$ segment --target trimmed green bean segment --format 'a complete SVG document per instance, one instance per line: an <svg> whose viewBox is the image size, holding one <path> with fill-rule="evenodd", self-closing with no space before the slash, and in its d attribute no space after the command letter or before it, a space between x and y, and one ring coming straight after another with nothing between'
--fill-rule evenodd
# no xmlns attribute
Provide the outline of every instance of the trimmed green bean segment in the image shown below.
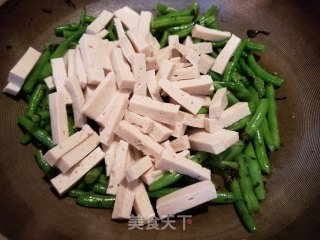
<svg viewBox="0 0 320 240"><path fill-rule="evenodd" d="M240 140L234 144L230 147L228 152L226 156L222 159L225 161L234 161L234 160L242 151L245 147L244 141Z"/></svg>
<svg viewBox="0 0 320 240"><path fill-rule="evenodd" d="M98 166L93 168L85 175L84 180L86 184L90 184L96 181L99 177L103 170L103 166L99 165L101 166Z"/></svg>
<svg viewBox="0 0 320 240"><path fill-rule="evenodd" d="M268 149L272 152L274 152L276 147L275 148L275 144L269 128L269 127L266 117L265 117L262 122L261 127L262 132L263 136L265 142L268 147Z"/></svg>
<svg viewBox="0 0 320 240"><path fill-rule="evenodd" d="M267 153L266 150L263 135L261 128L262 130L261 126L257 131L253 138L253 142L254 148L256 154L257 160L260 166L261 171L267 174L270 174L270 166Z"/></svg>
<svg viewBox="0 0 320 240"><path fill-rule="evenodd" d="M271 135L273 139L275 148L276 150L280 148L280 137L278 125L277 114L275 96L275 91L273 85L269 84L268 85L266 91L266 95L268 100L269 106L267 114L267 119L270 130Z"/></svg>
<svg viewBox="0 0 320 240"><path fill-rule="evenodd" d="M148 194L149 197L152 198L160 198L166 195L176 191L180 189L179 187L175 187L173 188L164 188L157 190L153 191L149 191Z"/></svg>
<svg viewBox="0 0 320 240"><path fill-rule="evenodd" d="M193 16L183 15L179 16L179 15L177 16L166 16L155 18L152 20L151 24L151 28L154 29L159 29L169 27L176 26L184 24L191 23L192 22L194 18Z"/></svg>
<svg viewBox="0 0 320 240"><path fill-rule="evenodd" d="M35 157L38 164L41 169L42 169L46 176L49 180L56 176L57 174L57 173L56 169L52 167L47 163L43 157L43 153L42 150L38 150L40 149L36 150Z"/></svg>
<svg viewBox="0 0 320 240"><path fill-rule="evenodd" d="M160 44L160 48L163 48L168 45L168 38L170 34L168 31L164 31L161 39L159 43Z"/></svg>
<svg viewBox="0 0 320 240"><path fill-rule="evenodd" d="M115 200L115 196L111 195L90 194L89 194L79 196L76 200L76 203L82 206L92 208L113 208Z"/></svg>
<svg viewBox="0 0 320 240"><path fill-rule="evenodd" d="M99 183L95 183L93 187L93 189L94 193L106 195L107 187L105 184Z"/></svg>
<svg viewBox="0 0 320 240"><path fill-rule="evenodd" d="M83 195L91 194L92 192L93 191L88 191L80 189L72 189L66 194L69 196L75 198L77 198Z"/></svg>
<svg viewBox="0 0 320 240"><path fill-rule="evenodd" d="M56 27L54 31L57 36L63 36L63 32L66 31L71 31L73 32L79 29L80 28L80 24L78 23L69 23L71 24L67 24L61 25Z"/></svg>
<svg viewBox="0 0 320 240"><path fill-rule="evenodd" d="M251 118L251 115L249 115L241 119L235 123L231 125L228 127L226 128L229 130L234 131L238 131L246 127L247 124Z"/></svg>
<svg viewBox="0 0 320 240"><path fill-rule="evenodd" d="M27 132L21 137L20 142L21 144L25 145L29 144L32 140L33 139L32 135L28 132Z"/></svg>
<svg viewBox="0 0 320 240"><path fill-rule="evenodd" d="M46 86L42 84L38 84L34 91L30 100L27 107L27 112L26 114L30 119L32 116L36 111L38 107L38 106L42 99L45 93L45 90Z"/></svg>

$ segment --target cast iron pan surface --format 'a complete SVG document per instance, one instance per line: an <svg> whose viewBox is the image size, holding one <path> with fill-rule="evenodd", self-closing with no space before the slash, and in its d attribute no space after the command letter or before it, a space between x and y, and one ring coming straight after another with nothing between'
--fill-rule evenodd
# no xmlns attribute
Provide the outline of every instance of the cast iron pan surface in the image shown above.
<svg viewBox="0 0 320 240"><path fill-rule="evenodd" d="M1 123L0 132L0 233L10 239L151 239L299 239L312 236L318 233L320 208L319 203L320 184L319 133L320 98L319 57L319 4L315 1L269 1L265 0L249 1L207 1L199 1L202 12L214 3L220 7L218 25L224 30L228 30L243 38L247 29L257 29L272 32L269 36L259 35L256 40L267 45L267 51L262 55L261 63L266 69L277 72L286 79L284 86L277 92L277 96L286 98L277 102L282 143L281 150L271 155L272 177L266 177L267 198L261 205L261 213L255 216L259 232L251 235L241 225L232 205L208 207L204 206L187 213L194 214L192 224L187 226L185 231L182 230L182 220L175 223L176 230L128 230L128 224L111 221L111 210L90 209L77 206L72 198L59 199L46 181L42 179L43 174L33 158L35 148L31 145L26 147L19 144L19 140L22 134L16 123L16 115L25 112L26 105L23 101L0 94ZM97 15L103 8L112 11L127 5L138 11L147 9L153 11L157 1L74 1L75 7L69 1L11 0L0 9L1 26L0 31L0 89L5 86L8 72L30 45L41 51L44 42L49 40L59 42L53 35L54 26L59 23L66 23L78 19L81 8L85 3L90 14ZM161 1L177 8L185 7L190 1Z"/></svg>

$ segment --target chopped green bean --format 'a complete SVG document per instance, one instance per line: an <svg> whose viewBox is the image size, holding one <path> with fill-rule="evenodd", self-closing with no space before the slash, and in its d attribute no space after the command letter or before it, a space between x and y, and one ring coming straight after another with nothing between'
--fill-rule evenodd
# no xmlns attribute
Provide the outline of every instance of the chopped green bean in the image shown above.
<svg viewBox="0 0 320 240"><path fill-rule="evenodd" d="M280 137L278 125L277 114L275 97L275 93L273 85L269 84L268 85L266 91L266 95L268 100L269 106L267 114L267 119L270 130L270 131L274 144L276 150L280 148Z"/></svg>

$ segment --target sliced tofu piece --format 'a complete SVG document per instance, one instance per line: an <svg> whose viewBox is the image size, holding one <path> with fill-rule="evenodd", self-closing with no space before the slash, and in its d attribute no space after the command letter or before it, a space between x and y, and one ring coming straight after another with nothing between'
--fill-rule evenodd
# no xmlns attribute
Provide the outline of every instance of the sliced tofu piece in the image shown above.
<svg viewBox="0 0 320 240"><path fill-rule="evenodd" d="M120 18L124 25L129 29L137 28L139 25L140 19L140 15L129 7L127 6L124 7L114 12L114 15L119 18Z"/></svg>
<svg viewBox="0 0 320 240"><path fill-rule="evenodd" d="M75 56L76 50L74 49L69 49L67 53L66 52L68 60L66 61L68 62L67 67L67 77L72 77L76 75L75 66Z"/></svg>
<svg viewBox="0 0 320 240"><path fill-rule="evenodd" d="M179 157L183 157L189 159L190 159L190 151L188 150L184 150L182 151L177 153L178 158Z"/></svg>
<svg viewBox="0 0 320 240"><path fill-rule="evenodd" d="M175 42L176 43L179 43L179 36L177 35L170 35L168 38L168 45L174 47Z"/></svg>
<svg viewBox="0 0 320 240"><path fill-rule="evenodd" d="M130 62L131 64L131 68L135 78L138 80L140 80L143 76L143 75L146 71L146 58L144 54L138 53L133 53L131 56Z"/></svg>
<svg viewBox="0 0 320 240"><path fill-rule="evenodd" d="M155 71L159 69L159 65L157 60L156 57L157 56L152 56L154 57L148 57L146 60L147 71L154 70L155 70Z"/></svg>
<svg viewBox="0 0 320 240"><path fill-rule="evenodd" d="M198 52L193 49L189 49L186 55L185 56L185 57L192 65L197 66L199 62L200 58L199 54L198 53Z"/></svg>
<svg viewBox="0 0 320 240"><path fill-rule="evenodd" d="M189 135L189 139L191 147L191 149L199 151L203 151L215 154L218 154L224 151L228 148L233 144L239 140L239 136L238 132L228 130L224 129L220 129L212 133L210 133L203 131L196 131L192 133Z"/></svg>
<svg viewBox="0 0 320 240"><path fill-rule="evenodd" d="M54 81L52 76L50 76L44 79L44 80L48 89L51 90L55 89L55 86Z"/></svg>
<svg viewBox="0 0 320 240"><path fill-rule="evenodd" d="M110 176L112 168L112 166L116 158L116 154L119 143L119 141L115 140L114 140L110 146L111 147L106 147L104 159L105 159L106 173L107 176Z"/></svg>
<svg viewBox="0 0 320 240"><path fill-rule="evenodd" d="M138 28L141 35L145 38L150 31L150 26L152 18L152 13L149 11L141 11L139 24L139 28Z"/></svg>
<svg viewBox="0 0 320 240"><path fill-rule="evenodd" d="M228 38L231 37L231 33L229 32L212 29L196 24L193 29L192 32L192 37L210 41L220 41Z"/></svg>
<svg viewBox="0 0 320 240"><path fill-rule="evenodd" d="M188 62L179 62L175 63L175 69L185 68L193 66L192 65L192 63Z"/></svg>
<svg viewBox="0 0 320 240"><path fill-rule="evenodd" d="M169 140L166 141L160 144L164 147L164 148L172 153L175 153L175 150L173 149Z"/></svg>
<svg viewBox="0 0 320 240"><path fill-rule="evenodd" d="M194 115L184 112L180 111L181 116L183 124L184 124L191 127L198 128L204 128L204 119L197 116L198 115Z"/></svg>
<svg viewBox="0 0 320 240"><path fill-rule="evenodd" d="M220 120L222 121L224 127L227 127L238 121L243 118L251 114L250 109L248 105L248 102L238 102L225 110L222 112Z"/></svg>
<svg viewBox="0 0 320 240"><path fill-rule="evenodd" d="M160 66L163 61L166 60L170 59L170 58L172 55L172 49L174 49L170 46L166 46L168 47L163 48L157 52L156 56L155 56L156 58L156 62L157 66Z"/></svg>
<svg viewBox="0 0 320 240"><path fill-rule="evenodd" d="M78 45L75 49L75 61L74 59L76 75L78 78L82 89L84 89L87 85L87 76L84 65L80 51L80 47Z"/></svg>
<svg viewBox="0 0 320 240"><path fill-rule="evenodd" d="M116 30L118 38L119 39L120 39L126 36L122 23L120 19L121 18L116 17L112 20L114 20Z"/></svg>
<svg viewBox="0 0 320 240"><path fill-rule="evenodd" d="M164 148L150 137L144 134L138 129L131 124L126 121L122 120L124 121L121 121L118 127L118 128L113 132L122 139L126 141L133 146L144 153L146 155L150 155L154 157L156 157L160 155L163 149Z"/></svg>
<svg viewBox="0 0 320 240"><path fill-rule="evenodd" d="M106 38L109 32L105 29L101 30L99 33L95 34L100 37L102 40L103 38L104 40L105 36Z"/></svg>
<svg viewBox="0 0 320 240"><path fill-rule="evenodd" d="M209 107L211 101L211 97L209 96L197 95L193 95L191 96L203 99L204 103L203 101L203 107ZM212 89L214 90L214 88L212 85Z"/></svg>
<svg viewBox="0 0 320 240"><path fill-rule="evenodd" d="M74 148L93 134L94 132L89 125L85 125L81 130L75 133L69 137L67 139L45 153L44 158L46 161L50 166L54 166L59 159L68 152L72 149Z"/></svg>
<svg viewBox="0 0 320 240"><path fill-rule="evenodd" d="M82 109L82 113L92 119L97 119L98 117L102 112L105 107L112 98L116 91L116 82L114 73L110 72L106 77L104 81L95 89L92 95L85 103Z"/></svg>
<svg viewBox="0 0 320 240"><path fill-rule="evenodd" d="M32 69L35 65L40 57L41 53L31 47L28 48L28 49L22 57L10 71L8 77L8 81L12 83L14 85L8 85L11 86L15 85L21 89L22 86L29 73L30 73Z"/></svg>
<svg viewBox="0 0 320 240"><path fill-rule="evenodd" d="M172 141L170 143L175 152L179 152L184 150L188 150L190 147L190 145L189 140L187 135L185 135Z"/></svg>
<svg viewBox="0 0 320 240"><path fill-rule="evenodd" d="M156 79L155 71L154 70L150 70L146 72L147 80L147 86L148 92L149 92L152 99L160 102L164 102L163 101L160 94L160 90L161 90Z"/></svg>
<svg viewBox="0 0 320 240"><path fill-rule="evenodd" d="M183 68L174 69L174 70L171 77L170 78L171 81L175 81L189 79L195 79L200 77L200 75L199 71L198 66L193 66L189 67Z"/></svg>
<svg viewBox="0 0 320 240"><path fill-rule="evenodd" d="M133 205L136 215L142 218L143 223L147 223L149 219L155 217L155 213L154 211L148 195L145 187L143 183L144 182L139 182L136 188L135 193L134 205Z"/></svg>
<svg viewBox="0 0 320 240"><path fill-rule="evenodd" d="M152 129L152 130L149 135L156 141L158 142L162 142L168 139L171 135L173 131L173 130L155 121L154 120L154 125Z"/></svg>
<svg viewBox="0 0 320 240"><path fill-rule="evenodd" d="M167 125L167 127L173 130L172 134L171 135L177 138L178 138L184 135L187 127L188 126L183 123L183 116L179 111L178 118L176 125L172 126L174 125Z"/></svg>
<svg viewBox="0 0 320 240"><path fill-rule="evenodd" d="M224 128L223 120L222 122L221 119L213 118L205 118L203 119L204 121L204 126L206 131L210 133L212 133L219 130Z"/></svg>
<svg viewBox="0 0 320 240"><path fill-rule="evenodd" d="M217 196L216 190L214 186L210 180L206 180L188 186L178 190L163 197L157 199L156 206L157 212L160 218L163 219L170 215L173 215L177 213L182 212L189 209L209 201L216 198Z"/></svg>
<svg viewBox="0 0 320 240"><path fill-rule="evenodd" d="M52 179L51 178L51 182L55 189L58 191L59 195L63 195L66 192L78 181L92 168L96 165L103 159L104 153L101 149L101 148L98 147L78 163L71 169L66 173L59 174L59 175Z"/></svg>
<svg viewBox="0 0 320 240"><path fill-rule="evenodd" d="M52 139L54 144L58 144L62 142L68 138L68 125L67 116L66 105L67 103L65 95L59 92L57 92L49 94L49 103L50 119L51 125Z"/></svg>
<svg viewBox="0 0 320 240"><path fill-rule="evenodd" d="M194 44L192 39L190 35L188 35L185 39L183 44L188 47L194 47Z"/></svg>
<svg viewBox="0 0 320 240"><path fill-rule="evenodd" d="M175 65L172 61L168 60L164 60L161 64L159 69L156 75L156 80L159 81L161 79L169 79L169 78L173 72Z"/></svg>
<svg viewBox="0 0 320 240"><path fill-rule="evenodd" d="M110 21L113 17L113 15L111 12L104 10L103 10L97 18L91 23L87 26L86 31L87 34L92 34L94 35L99 33L99 32L105 28L105 27Z"/></svg>
<svg viewBox="0 0 320 240"><path fill-rule="evenodd" d="M109 44L105 41L101 39L99 42L99 49L100 47L99 56L99 63L103 70L105 75L106 75L113 70L110 58L110 53Z"/></svg>
<svg viewBox="0 0 320 240"><path fill-rule="evenodd" d="M180 106L168 103L159 102L151 99L151 98L143 96L135 95L134 94L130 100L129 107L130 111L134 112L143 116L146 116L156 121L172 125L175 125L178 119L179 111Z"/></svg>
<svg viewBox="0 0 320 240"><path fill-rule="evenodd" d="M222 88L217 90L212 99L209 106L209 117L212 118L219 118L221 115L223 111L227 106L228 105L227 92L227 88Z"/></svg>
<svg viewBox="0 0 320 240"><path fill-rule="evenodd" d="M203 105L203 101L201 99L197 99L193 97L187 93L181 90L177 87L171 82L167 80L161 80L159 81L159 85L166 93L183 107L190 112L194 114L196 114L202 106Z"/></svg>
<svg viewBox="0 0 320 240"><path fill-rule="evenodd" d="M142 53L146 55L146 57L152 56L151 55L151 53L152 51L144 36L140 33L138 29L131 29L127 31L127 34L135 49L138 53Z"/></svg>
<svg viewBox="0 0 320 240"><path fill-rule="evenodd" d="M210 42L200 42L202 43L197 43L192 45L194 46L196 50L199 55L204 54L212 53L213 49L212 47L212 43Z"/></svg>
<svg viewBox="0 0 320 240"><path fill-rule="evenodd" d="M199 72L203 74L207 74L212 67L215 62L215 59L210 56L206 54L201 54L198 62L198 66Z"/></svg>
<svg viewBox="0 0 320 240"><path fill-rule="evenodd" d="M156 55L157 53L160 49L160 45L156 38L154 37L153 36L150 32L148 32L145 39L146 39L146 40L150 47L152 51L153 55Z"/></svg>
<svg viewBox="0 0 320 240"><path fill-rule="evenodd" d="M84 90L85 103L86 102L87 102L89 98L93 95L95 90L96 90L97 86L98 85L87 85Z"/></svg>
<svg viewBox="0 0 320 240"><path fill-rule="evenodd" d="M203 167L199 164L189 159L177 156L174 152L174 154L169 151L164 149L159 157L156 158L155 163L155 167L161 169L161 170L172 171L186 175L197 179L201 181L204 180L210 180L211 178L211 171L208 169Z"/></svg>
<svg viewBox="0 0 320 240"><path fill-rule="evenodd" d="M174 44L174 49L176 49L182 56L186 56L186 54L193 48L191 48L188 46L186 46L180 43L176 42Z"/></svg>
<svg viewBox="0 0 320 240"><path fill-rule="evenodd" d="M134 53L135 55L135 51L130 41L126 35L122 36L124 37L119 38L119 44L123 54L127 61L131 63L131 57Z"/></svg>
<svg viewBox="0 0 320 240"><path fill-rule="evenodd" d="M73 102L72 106L74 119L74 126L78 128L79 128L83 127L86 123L87 121L86 117L82 114L81 110L83 106L85 101L84 97L78 78L74 76L72 77L67 78L66 83L66 88L68 91L71 97L72 102Z"/></svg>
<svg viewBox="0 0 320 240"><path fill-rule="evenodd" d="M219 54L216 59L211 69L213 71L222 75L229 61L240 44L241 43L241 39L235 35L233 33L231 37L225 46Z"/></svg>
<svg viewBox="0 0 320 240"><path fill-rule="evenodd" d="M131 165L127 168L126 169L125 173L127 181L130 182L136 180L154 165L150 157L148 156L146 156L138 160Z"/></svg>
<svg viewBox="0 0 320 240"><path fill-rule="evenodd" d="M154 126L154 122L156 122L152 120L148 117L142 116L130 111L127 111L124 117L124 120L134 125L142 132L146 134L149 134L152 130Z"/></svg>
<svg viewBox="0 0 320 240"><path fill-rule="evenodd" d="M4 93L5 93L15 96L18 94L22 86L19 86L12 83L13 82L8 82L7 84L2 91Z"/></svg>
<svg viewBox="0 0 320 240"><path fill-rule="evenodd" d="M159 179L164 175L165 171L163 171L159 169L158 169L153 166L151 169L150 169L145 173L141 176L141 178L144 182L145 183L148 185L152 184L154 182Z"/></svg>
<svg viewBox="0 0 320 240"><path fill-rule="evenodd" d="M201 75L199 79L184 80L172 82L173 85L177 87L183 91L187 92L188 94L195 95L211 95L214 89L213 87L213 83L211 77L208 75Z"/></svg>
<svg viewBox="0 0 320 240"><path fill-rule="evenodd" d="M129 145L126 141L120 140L116 151L115 158L113 161L112 167L110 175L109 184L107 189L107 193L110 194L117 194L118 189L121 182L125 177L125 173L127 157L129 149Z"/></svg>
<svg viewBox="0 0 320 240"><path fill-rule="evenodd" d="M82 159L89 154L92 150L96 148L100 142L99 143L99 138L97 134L94 132L93 134L80 143L70 150L60 158L60 159L56 164L57 168L62 172L64 173L68 171L70 169Z"/></svg>

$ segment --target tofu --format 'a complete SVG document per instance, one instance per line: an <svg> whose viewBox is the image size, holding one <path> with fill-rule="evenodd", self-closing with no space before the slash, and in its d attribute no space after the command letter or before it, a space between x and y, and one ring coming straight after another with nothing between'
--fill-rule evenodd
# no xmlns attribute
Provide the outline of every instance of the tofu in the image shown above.
<svg viewBox="0 0 320 240"><path fill-rule="evenodd" d="M106 173L107 176L110 176L112 168L113 163L116 158L116 154L119 143L119 141L115 140L114 140L110 146L111 147L106 147L104 159L105 159Z"/></svg>
<svg viewBox="0 0 320 240"><path fill-rule="evenodd" d="M179 110L180 106L168 103L159 102L151 99L151 98L143 96L135 95L133 95L129 103L129 110L143 116L146 116L156 121L172 125L175 125L178 119Z"/></svg>
<svg viewBox="0 0 320 240"><path fill-rule="evenodd" d="M8 77L8 82L13 83L9 85L7 89L12 88L10 89L15 89L11 86L16 86L20 88L20 90L25 80L37 62L41 55L41 53L30 46L28 49L22 57L10 71ZM6 93L12 92L13 94L15 91L10 91Z"/></svg>
<svg viewBox="0 0 320 240"><path fill-rule="evenodd" d="M126 121L122 120L124 121L121 121L118 127L114 132L116 135L136 148L141 151L146 155L150 155L154 157L156 157L160 155L163 149L163 147L147 135L144 134L131 124Z"/></svg>
<svg viewBox="0 0 320 240"><path fill-rule="evenodd" d="M172 134L171 135L177 138L178 138L184 135L187 127L188 126L183 123L183 115L179 113L178 120L176 124L176 125L172 126L174 125L167 125L167 127L173 130Z"/></svg>
<svg viewBox="0 0 320 240"><path fill-rule="evenodd" d="M124 117L124 120L134 125L142 132L146 134L149 134L152 130L154 126L154 122L156 121L151 120L149 117L141 116L133 112L127 111Z"/></svg>
<svg viewBox="0 0 320 240"><path fill-rule="evenodd" d="M57 92L49 94L49 101L50 121L51 125L52 139L54 144L58 144L62 142L68 138L68 124L67 117L66 104L67 104L65 95L59 92Z"/></svg>
<svg viewBox="0 0 320 240"><path fill-rule="evenodd" d="M204 126L206 131L210 133L212 133L219 130L224 128L224 124L222 120L221 122L221 119L211 118L205 118L203 119L204 121Z"/></svg>
<svg viewBox="0 0 320 240"><path fill-rule="evenodd" d="M241 119L251 114L251 112L247 102L239 102L235 104L223 111L220 118L223 123L223 127L227 127L235 123Z"/></svg>
<svg viewBox="0 0 320 240"><path fill-rule="evenodd" d="M227 106L228 105L227 92L227 88L222 88L217 90L212 99L209 106L209 117L212 118L219 118L221 115L223 111Z"/></svg>
<svg viewBox="0 0 320 240"><path fill-rule="evenodd" d="M194 38L198 38L209 41L220 41L228 38L231 37L231 33L229 32L212 29L196 24L193 28L192 33L192 37Z"/></svg>
<svg viewBox="0 0 320 240"><path fill-rule="evenodd" d="M95 90L97 87L97 85L87 85L84 90L85 103L86 102L87 102L89 98L93 95Z"/></svg>
<svg viewBox="0 0 320 240"><path fill-rule="evenodd" d="M164 148L172 153L175 153L175 150L173 149L169 140L166 141L160 144L164 147Z"/></svg>
<svg viewBox="0 0 320 240"><path fill-rule="evenodd" d="M125 35L120 38L119 39L119 44L124 57L125 57L127 61L131 63L131 57L134 53L135 55L135 51L130 41L126 35ZM124 63L120 64L123 65L123 64ZM120 66L119 67L120 69ZM129 69L130 71L130 68Z"/></svg>
<svg viewBox="0 0 320 240"><path fill-rule="evenodd" d="M162 220L168 216L176 214L184 211L204 203L216 198L217 198L217 195L215 187L210 180L206 180L188 186L178 190L163 197L157 199L156 205L157 213Z"/></svg>
<svg viewBox="0 0 320 240"><path fill-rule="evenodd" d="M198 66L192 66L190 67L174 69L172 75L169 80L174 81L189 79L193 79L201 77L200 76Z"/></svg>
<svg viewBox="0 0 320 240"><path fill-rule="evenodd" d="M104 10L103 10L97 18L91 23L87 26L86 31L87 34L91 34L93 35L97 34L102 31L105 27L110 21L113 17L113 15L111 12Z"/></svg>
<svg viewBox="0 0 320 240"><path fill-rule="evenodd" d="M240 44L241 43L241 39L235 35L233 33L231 37L225 46L219 54L216 59L211 69L213 71L222 75L229 61Z"/></svg>
<svg viewBox="0 0 320 240"><path fill-rule="evenodd" d="M130 60L131 66L132 71L135 78L139 81L141 81L141 79L146 72L146 58L144 54L138 53L133 53L131 56Z"/></svg>
<svg viewBox="0 0 320 240"><path fill-rule="evenodd" d="M183 44L188 47L190 47L194 48L194 44L192 39L190 35L188 35L185 39Z"/></svg>
<svg viewBox="0 0 320 240"><path fill-rule="evenodd" d="M59 175L52 179L51 178L51 183L55 189L56 189L60 196L64 194L66 192L78 181L92 168L100 162L103 158L104 154L100 147L98 147L78 163L71 169L66 173L59 174Z"/></svg>
<svg viewBox="0 0 320 240"><path fill-rule="evenodd" d="M100 47L99 56L99 62L100 66L103 70L105 75L106 75L113 70L110 58L110 53L109 44L105 41L101 39L99 42L99 49Z"/></svg>
<svg viewBox="0 0 320 240"><path fill-rule="evenodd" d="M78 45L75 49L75 59L74 61L75 65L75 69L76 75L78 78L82 89L84 89L87 85L87 76L84 65L80 51L80 47Z"/></svg>
<svg viewBox="0 0 320 240"><path fill-rule="evenodd" d="M174 69L178 69L190 67L192 66L192 63L188 62L177 62L176 64L175 62L175 66Z"/></svg>
<svg viewBox="0 0 320 240"><path fill-rule="evenodd" d="M201 54L199 58L198 65L199 72L203 74L207 74L210 70L215 62L215 59L210 56L206 54Z"/></svg>
<svg viewBox="0 0 320 240"><path fill-rule="evenodd" d="M162 142L168 139L172 133L173 131L173 130L155 121L154 120L154 125L149 135L156 141L158 142Z"/></svg>
<svg viewBox="0 0 320 240"><path fill-rule="evenodd" d="M99 33L95 34L102 39L106 38L109 32L105 29L101 30Z"/></svg>
<svg viewBox="0 0 320 240"><path fill-rule="evenodd" d="M137 81L134 86L133 90L133 94L136 95L146 96L147 94L147 85L149 73L145 72L143 73L141 73L141 75L137 80Z"/></svg>
<svg viewBox="0 0 320 240"><path fill-rule="evenodd" d="M163 61L165 60L169 60L172 55L172 49L174 49L170 46L166 46L168 47L163 48L157 52L156 57L155 55L156 59L157 66L160 66Z"/></svg>
<svg viewBox="0 0 320 240"><path fill-rule="evenodd" d="M199 55L204 54L212 53L213 52L212 43L210 42L201 42L199 43L193 44L193 46L194 46L196 50Z"/></svg>
<svg viewBox="0 0 320 240"><path fill-rule="evenodd" d="M113 20L114 20L116 30L118 38L119 39L120 39L126 36L122 23L120 19L120 18L115 17Z"/></svg>
<svg viewBox="0 0 320 240"><path fill-rule="evenodd" d="M186 175L197 179L201 181L204 180L211 180L211 171L208 169L203 167L199 164L191 160L181 157L179 157L175 154L171 153L167 150L163 150L161 155L155 159L155 167L161 169L161 170L172 171Z"/></svg>
<svg viewBox="0 0 320 240"><path fill-rule="evenodd" d="M146 156L138 160L128 167L125 172L127 182L131 182L135 180L136 180L148 170L153 166L153 164L151 158L148 156Z"/></svg>
<svg viewBox="0 0 320 240"><path fill-rule="evenodd" d="M224 151L228 148L233 144L239 140L239 135L237 132L224 129L220 129L212 133L208 133L204 131L196 131L192 133L189 135L189 139L191 147L192 150L210 152L208 153L218 154Z"/></svg>
<svg viewBox="0 0 320 240"><path fill-rule="evenodd" d="M116 83L115 76L111 71L106 77L104 81L95 89L92 95L85 103L82 109L82 113L88 117L92 119L97 119L102 112L105 107L112 98L113 96L116 92Z"/></svg>
<svg viewBox="0 0 320 240"><path fill-rule="evenodd" d="M136 52L145 54L147 58L148 57L151 56L152 51L144 36L140 33L138 29L131 29L127 31L127 34L130 40L136 51Z"/></svg>
<svg viewBox="0 0 320 240"><path fill-rule="evenodd" d="M174 49L178 51L182 56L186 56L186 54L193 48L191 48L188 46L186 46L180 43L176 42L174 44Z"/></svg>
<svg viewBox="0 0 320 240"><path fill-rule="evenodd" d="M190 151L188 150L184 150L182 151L177 153L178 158L179 157L183 157L189 159L190 159Z"/></svg>
<svg viewBox="0 0 320 240"><path fill-rule="evenodd" d="M140 15L129 7L127 6L124 7L114 12L114 15L119 18L128 29L138 28L140 20Z"/></svg>
<svg viewBox="0 0 320 240"><path fill-rule="evenodd" d="M168 45L174 47L175 42L176 43L179 43L179 36L177 35L170 35L168 38Z"/></svg>
<svg viewBox="0 0 320 240"><path fill-rule="evenodd" d="M82 159L86 156L97 147L99 143L99 139L98 135L94 132L93 134L80 143L70 150L60 158L60 160L56 163L56 167L63 173L67 172L70 169Z"/></svg>
<svg viewBox="0 0 320 240"><path fill-rule="evenodd" d="M113 161L112 167L110 175L109 184L107 189L107 193L115 195L117 192L122 180L125 178L125 173L127 157L129 149L129 145L126 141L120 140L118 144L115 156L115 158Z"/></svg>
<svg viewBox="0 0 320 240"><path fill-rule="evenodd" d="M173 72L175 65L172 61L168 60L164 60L161 64L159 69L156 75L156 80L159 81L161 79L169 79L169 78Z"/></svg>
<svg viewBox="0 0 320 240"><path fill-rule="evenodd" d="M153 56L157 54L160 49L160 45L156 38L154 37L153 36L150 32L148 32L145 38L149 46L150 47L153 54Z"/></svg>
<svg viewBox="0 0 320 240"><path fill-rule="evenodd" d="M163 101L160 94L160 90L161 90L158 84L158 82L156 78L155 71L153 70L149 70L146 74L147 82L147 86L148 92L149 92L152 99L160 102L164 102Z"/></svg>
<svg viewBox="0 0 320 240"><path fill-rule="evenodd" d="M69 49L66 54L68 59L67 62L68 63L67 66L67 77L72 77L76 75L75 66L75 51L77 50L73 49Z"/></svg>
<svg viewBox="0 0 320 240"><path fill-rule="evenodd" d="M184 112L180 111L181 119L182 119L182 123L188 126L196 128L204 128L204 119L197 116L198 115L194 115Z"/></svg>
<svg viewBox="0 0 320 240"><path fill-rule="evenodd" d="M173 85L183 91L186 92L191 95L211 95L213 91L213 83L211 77L208 75L201 75L199 79L196 79L184 80L172 82Z"/></svg>
<svg viewBox="0 0 320 240"><path fill-rule="evenodd" d="M69 137L64 141L54 147L46 152L44 156L44 158L46 161L50 166L54 166L59 159L68 152L72 149L74 148L93 134L94 132L89 125L85 125L81 130L75 133Z"/></svg>
<svg viewBox="0 0 320 240"><path fill-rule="evenodd" d="M142 181L148 185L152 184L154 182L159 179L164 175L165 171L163 171L159 169L158 169L153 166L153 167L146 172L141 176Z"/></svg>
<svg viewBox="0 0 320 240"><path fill-rule="evenodd" d="M152 18L152 13L149 11L141 11L139 24L139 28L138 28L141 35L145 38L150 31L150 27Z"/></svg>
<svg viewBox="0 0 320 240"><path fill-rule="evenodd" d="M65 85L68 92L69 92L71 99L73 103L72 105L74 120L74 126L78 128L79 128L83 127L86 123L87 121L86 117L82 114L81 110L83 106L85 101L83 93L79 82L77 78L78 77L72 76L74 77L69 77L66 81Z"/></svg>
<svg viewBox="0 0 320 240"><path fill-rule="evenodd" d="M162 80L159 81L159 83L160 87L172 98L187 110L193 114L196 114L202 106L203 105L203 101L201 99L197 99L193 97L192 96L176 87L173 83L167 80Z"/></svg>
<svg viewBox="0 0 320 240"><path fill-rule="evenodd" d="M200 58L200 57L197 51L193 50L194 49L189 49L186 55L185 56L185 57L192 65L197 66L199 62Z"/></svg>
<svg viewBox="0 0 320 240"><path fill-rule="evenodd" d="M174 140L170 142L171 146L174 150L175 152L179 152L184 150L188 150L190 147L190 145L189 140L187 135L185 135L181 137Z"/></svg>
<svg viewBox="0 0 320 240"><path fill-rule="evenodd" d="M133 205L136 215L142 218L143 223L147 223L149 219L151 219L156 216L154 211L148 195L145 187L143 183L143 182L140 181L137 186L135 192L134 204Z"/></svg>
<svg viewBox="0 0 320 240"><path fill-rule="evenodd" d="M44 81L48 89L51 90L55 89L55 86L54 81L52 76L50 76L46 78L45 77Z"/></svg>

